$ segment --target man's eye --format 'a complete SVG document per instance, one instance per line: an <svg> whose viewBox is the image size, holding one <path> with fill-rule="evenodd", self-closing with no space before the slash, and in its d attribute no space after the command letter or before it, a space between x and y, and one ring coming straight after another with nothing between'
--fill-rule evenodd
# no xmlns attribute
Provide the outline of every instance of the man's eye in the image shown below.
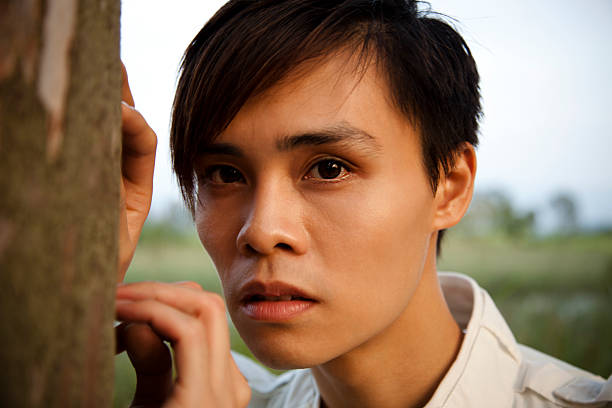
<svg viewBox="0 0 612 408"><path fill-rule="evenodd" d="M331 159L325 159L318 162L310 169L308 173L305 177L307 179L321 179L326 180L341 179L347 176L350 172L346 165L341 162L337 160Z"/></svg>
<svg viewBox="0 0 612 408"><path fill-rule="evenodd" d="M240 171L235 168L231 166L225 165L218 165L212 167L207 170L205 175L206 179L214 184L224 184L239 183L244 181L244 178Z"/></svg>

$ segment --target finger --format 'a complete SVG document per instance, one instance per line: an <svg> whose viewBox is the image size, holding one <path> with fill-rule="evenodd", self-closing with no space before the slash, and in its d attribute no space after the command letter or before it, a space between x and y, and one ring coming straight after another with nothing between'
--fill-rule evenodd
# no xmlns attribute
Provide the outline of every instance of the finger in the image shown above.
<svg viewBox="0 0 612 408"><path fill-rule="evenodd" d="M230 356L230 340L225 305L222 298L216 294L199 290L199 285L193 282L182 282L178 284L172 284L157 282L138 282L119 286L117 292L117 298L144 301L150 300L162 303L179 310L199 320L201 325L205 329L204 338L205 344L198 346L207 349L206 365L209 373L215 373L214 381L232 380L231 369L229 364ZM195 372L190 366L195 363L189 359L184 359L177 349L176 360L177 372ZM177 384L185 385L185 390L195 391L199 390L188 385L192 377L183 376L177 380Z"/></svg>
<svg viewBox="0 0 612 408"><path fill-rule="evenodd" d="M160 403L166 400L171 393L172 387L172 361L170 351L160 338L153 331L148 325L123 322L115 328L116 340L116 354L126 351L135 370L137 383L132 405L145 406L152 406L156 403Z"/></svg>
<svg viewBox="0 0 612 408"><path fill-rule="evenodd" d="M122 175L124 179L124 183L127 182L126 188L130 189L130 200L136 198L134 193L142 195L141 199L147 202L150 200L150 194L152 190L153 176L155 164L155 155L157 143L157 137L139 112L122 103L122 125L123 139L122 162Z"/></svg>
<svg viewBox="0 0 612 408"><path fill-rule="evenodd" d="M126 208L125 195L126 195L124 182L120 182L120 194L119 217L119 247L117 275L117 283L122 282L125 276L130 263L133 250L133 246L129 234Z"/></svg>
<svg viewBox="0 0 612 408"><path fill-rule="evenodd" d="M130 106L134 107L135 105L132 93L129 84L128 78L127 71L123 62L121 62L122 72L122 101L123 101L127 102Z"/></svg>
<svg viewBox="0 0 612 408"><path fill-rule="evenodd" d="M141 323L125 323L122 333L122 342L138 374L157 375L171 371L172 365L171 356L167 347L161 338L153 331L149 325Z"/></svg>
<svg viewBox="0 0 612 408"><path fill-rule="evenodd" d="M170 306L154 300L117 300L116 305L117 319L133 322L148 323L158 335L171 341L175 352L176 366L178 375L177 382L183 390L192 390L188 393L199 391L202 384L208 383L207 369L209 369L209 351L206 345L206 329L200 320L182 312Z"/></svg>
<svg viewBox="0 0 612 408"><path fill-rule="evenodd" d="M250 388L231 357L229 350L229 332L226 321L223 301L218 295L200 291L199 286L192 282L181 282L174 284L151 282L140 282L132 284L120 285L117 291L118 304L126 302L131 310L124 314L124 318L148 320L157 333L170 339L173 343L176 367L178 376L173 389L172 400L178 406L189 406L193 402L202 402L203 393L212 401L233 401L232 406L245 406L250 399ZM122 314L121 305L118 309L118 315Z"/></svg>
<svg viewBox="0 0 612 408"><path fill-rule="evenodd" d="M154 300L166 304L200 320L203 326L207 328L207 342L214 355L223 355L230 350L229 330L227 324L225 305L222 298L216 294L195 289L199 285L193 282L189 283L183 282L176 284L171 284L159 282L138 282L118 286L116 294L117 299L143 300ZM215 365L223 363L215 359L210 363Z"/></svg>
<svg viewBox="0 0 612 408"><path fill-rule="evenodd" d="M155 134L139 111L128 105L124 101L122 104L122 122L123 144L123 151L133 156L147 156L155 153L157 142L157 138Z"/></svg>
<svg viewBox="0 0 612 408"><path fill-rule="evenodd" d="M158 335L153 331L149 325L140 323L131 323L125 326L123 334L127 353L136 373L136 389L133 400L132 405L148 406L165 401L171 393L173 385L172 374L172 360L170 351Z"/></svg>
<svg viewBox="0 0 612 408"><path fill-rule="evenodd" d="M200 285L194 282L186 282L169 283L150 281L145 281L126 284L118 285L116 295L118 299L143 300L149 299L156 300L176 308L195 317L199 317L222 320L225 324L226 320L225 305L223 299L215 293L203 291Z"/></svg>

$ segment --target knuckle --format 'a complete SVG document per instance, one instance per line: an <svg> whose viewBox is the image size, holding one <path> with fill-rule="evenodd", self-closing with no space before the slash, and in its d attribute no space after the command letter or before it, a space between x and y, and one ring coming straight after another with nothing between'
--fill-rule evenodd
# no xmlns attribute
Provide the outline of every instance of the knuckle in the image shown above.
<svg viewBox="0 0 612 408"><path fill-rule="evenodd" d="M152 151L155 151L157 147L158 143L158 138L155 132L150 128L148 129L147 144L147 148Z"/></svg>
<svg viewBox="0 0 612 408"><path fill-rule="evenodd" d="M148 298L153 299L157 301L162 301L164 297L165 284L161 282L153 281L142 281L142 289L146 294Z"/></svg>
<svg viewBox="0 0 612 408"><path fill-rule="evenodd" d="M225 303L222 297L219 295L215 293L211 293L209 296L209 301L213 309L218 313L226 314L225 313Z"/></svg>
<svg viewBox="0 0 612 408"><path fill-rule="evenodd" d="M155 132L151 129L152 137L152 143L156 148L158 143L158 138Z"/></svg>
<svg viewBox="0 0 612 408"><path fill-rule="evenodd" d="M199 297L198 295L197 303L198 315L207 319L215 319L221 317L225 318L225 305L223 299L218 295L214 293L203 292Z"/></svg>
<svg viewBox="0 0 612 408"><path fill-rule="evenodd" d="M145 285L146 290L148 291L150 295L153 299L160 300L162 293L161 294L162 289L160 283L151 281L147 281Z"/></svg>
<svg viewBox="0 0 612 408"><path fill-rule="evenodd" d="M204 317L209 315L209 307L208 303L205 298L205 297L202 296L198 296L197 299L196 307L197 313L197 317Z"/></svg>

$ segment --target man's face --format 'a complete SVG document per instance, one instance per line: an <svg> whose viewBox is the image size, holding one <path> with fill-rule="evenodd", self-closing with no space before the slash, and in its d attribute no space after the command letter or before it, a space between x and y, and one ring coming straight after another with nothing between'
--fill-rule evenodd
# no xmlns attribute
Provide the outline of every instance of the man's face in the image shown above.
<svg viewBox="0 0 612 408"><path fill-rule="evenodd" d="M305 367L321 364L374 341L393 327L405 311L419 281L432 240L434 212L434 198L423 165L419 138L414 129L389 101L385 83L372 66L362 76L349 68L351 63L344 56L337 56L317 65L305 75L294 76L247 103L199 162L199 203L196 220L200 238L216 265L233 322L254 354L267 365L280 368Z"/></svg>

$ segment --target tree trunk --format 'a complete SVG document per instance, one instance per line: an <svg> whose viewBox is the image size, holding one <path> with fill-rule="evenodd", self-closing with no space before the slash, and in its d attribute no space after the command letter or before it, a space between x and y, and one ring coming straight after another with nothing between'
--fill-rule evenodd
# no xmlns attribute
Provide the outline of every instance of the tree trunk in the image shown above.
<svg viewBox="0 0 612 408"><path fill-rule="evenodd" d="M118 244L117 240L121 137L120 130L119 0L0 0L0 272L2 280L0 284L0 405L8 407L108 407L112 402L114 340L112 327Z"/></svg>

